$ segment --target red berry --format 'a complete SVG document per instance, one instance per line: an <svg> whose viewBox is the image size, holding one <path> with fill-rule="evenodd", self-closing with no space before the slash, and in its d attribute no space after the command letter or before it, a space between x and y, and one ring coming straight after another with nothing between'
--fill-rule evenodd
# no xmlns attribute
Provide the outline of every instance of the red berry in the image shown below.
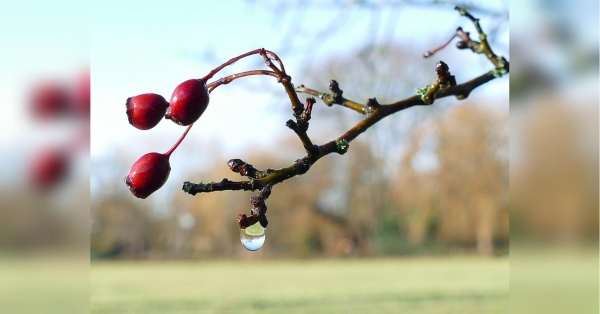
<svg viewBox="0 0 600 314"><path fill-rule="evenodd" d="M128 174L125 179L127 185L134 196L144 199L163 186L169 176L171 169L169 159L169 155L153 152L144 155L137 160L131 167Z"/></svg>
<svg viewBox="0 0 600 314"><path fill-rule="evenodd" d="M177 86L172 95L170 100L170 104L165 116L165 118L170 119L177 124L185 126L194 123L202 114L207 108L209 101L209 93L205 81L200 79L192 79L184 82Z"/></svg>
<svg viewBox="0 0 600 314"><path fill-rule="evenodd" d="M39 152L35 155L30 166L29 175L31 184L37 189L41 191L46 191L60 184L67 176L69 168L69 157L66 151L55 148L51 148Z"/></svg>
<svg viewBox="0 0 600 314"><path fill-rule="evenodd" d="M34 87L30 97L30 108L34 117L43 119L60 117L68 115L70 107L69 91L65 86L58 82L54 81L46 81Z"/></svg>
<svg viewBox="0 0 600 314"><path fill-rule="evenodd" d="M130 124L139 129L144 130L150 129L157 125L162 119L169 105L165 98L160 95L151 93L143 94L133 97L128 98L126 102L126 111L128 118Z"/></svg>

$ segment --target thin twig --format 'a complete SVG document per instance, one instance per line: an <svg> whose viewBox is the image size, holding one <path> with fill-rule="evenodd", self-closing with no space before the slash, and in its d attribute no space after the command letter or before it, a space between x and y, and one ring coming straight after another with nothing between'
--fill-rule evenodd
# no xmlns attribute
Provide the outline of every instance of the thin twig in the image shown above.
<svg viewBox="0 0 600 314"><path fill-rule="evenodd" d="M468 33L458 28L455 35L463 39L458 48L469 48L475 52L484 54L495 65L494 69L471 80L457 85L454 77L450 74L448 65L441 61L436 64L437 77L433 83L417 90L417 94L402 100L388 104L379 104L375 98L369 99L365 105L342 97L343 93L336 81L332 80L329 87L330 93L323 93L301 85L295 88L280 59L275 53L264 49L258 49L246 54L260 54L271 71L259 70L244 72L223 78L209 84L210 90L244 76L255 75L268 75L277 77L279 82L284 86L290 100L295 120L288 120L286 125L298 135L307 154L286 167L278 169L269 169L262 171L239 159L229 160L228 165L232 171L249 178L249 181L231 181L226 178L219 182L202 183L196 184L184 181L183 190L187 193L194 195L207 192L241 190L260 191L258 195L250 199L253 206L250 217L243 214L238 215L238 223L242 229L258 222L265 228L267 224L265 200L270 196L272 186L307 172L316 161L332 153L345 154L349 147L349 143L379 121L399 111L421 105L432 105L436 99L454 96L458 99L465 99L476 88L509 72L509 63L505 58L496 56L492 51L479 23L464 7L456 7L460 14L470 19L476 26L481 42L471 40ZM336 139L320 145L314 145L307 134L314 98L307 98L305 107L299 100L298 93L304 93L318 97L328 106L335 104L343 106L367 116ZM430 55L449 44L447 43L431 51ZM272 59L278 63L279 67L272 63ZM236 60L232 59L226 64L230 64Z"/></svg>

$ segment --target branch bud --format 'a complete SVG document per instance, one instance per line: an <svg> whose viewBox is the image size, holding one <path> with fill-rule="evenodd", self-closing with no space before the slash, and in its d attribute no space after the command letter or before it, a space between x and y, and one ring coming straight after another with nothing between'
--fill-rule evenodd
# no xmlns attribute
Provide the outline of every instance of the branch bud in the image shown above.
<svg viewBox="0 0 600 314"><path fill-rule="evenodd" d="M298 126L297 123L290 119L291 120L286 121L286 126L292 130L296 131Z"/></svg>
<svg viewBox="0 0 600 314"><path fill-rule="evenodd" d="M336 151L341 155L345 154L347 151L349 147L349 143L345 140L343 139L341 140L336 140Z"/></svg>
<svg viewBox="0 0 600 314"><path fill-rule="evenodd" d="M231 171L238 173L243 165L246 164L245 162L239 159L230 159L227 164L229 167Z"/></svg>
<svg viewBox="0 0 600 314"><path fill-rule="evenodd" d="M436 65L436 72L440 83L442 88L454 86L456 85L456 82L455 77L450 74L448 65L442 61L439 61Z"/></svg>
<svg viewBox="0 0 600 314"><path fill-rule="evenodd" d="M459 49L466 49L470 48L467 42L465 41L460 41L456 43L456 47Z"/></svg>
<svg viewBox="0 0 600 314"><path fill-rule="evenodd" d="M343 92L339 87L339 85L337 81L333 80L330 81L329 90L331 91L336 94L337 94L341 95Z"/></svg>
<svg viewBox="0 0 600 314"><path fill-rule="evenodd" d="M231 159L227 163L231 171L238 173L243 176L255 177L257 170L254 166L239 159Z"/></svg>

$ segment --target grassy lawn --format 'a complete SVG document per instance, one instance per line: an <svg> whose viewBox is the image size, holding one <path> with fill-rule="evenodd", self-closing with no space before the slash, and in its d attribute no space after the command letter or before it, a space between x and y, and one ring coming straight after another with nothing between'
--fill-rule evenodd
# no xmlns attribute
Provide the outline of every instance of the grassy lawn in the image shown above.
<svg viewBox="0 0 600 314"><path fill-rule="evenodd" d="M91 269L91 313L97 313L508 313L509 263L508 258L495 259L489 258L462 257L456 258L362 259L346 260L267 261L129 262L93 262Z"/></svg>

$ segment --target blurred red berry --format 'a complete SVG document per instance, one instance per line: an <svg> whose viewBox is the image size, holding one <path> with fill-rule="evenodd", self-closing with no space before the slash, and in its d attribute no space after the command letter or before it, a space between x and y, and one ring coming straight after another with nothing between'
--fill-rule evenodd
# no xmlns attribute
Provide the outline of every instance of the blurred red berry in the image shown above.
<svg viewBox="0 0 600 314"><path fill-rule="evenodd" d="M144 155L137 160L131 167L128 174L125 179L127 185L134 196L144 199L163 186L169 176L171 169L169 159L169 155L153 152Z"/></svg>
<svg viewBox="0 0 600 314"><path fill-rule="evenodd" d="M31 112L34 117L44 119L60 117L68 115L70 108L70 99L69 90L64 86L58 82L52 81L46 81L35 86L31 92L29 102Z"/></svg>
<svg viewBox="0 0 600 314"><path fill-rule="evenodd" d="M128 98L126 102L126 111L128 118L130 124L139 129L146 130L153 128L162 120L170 104L161 95L150 93L144 94Z"/></svg>
<svg viewBox="0 0 600 314"><path fill-rule="evenodd" d="M205 81L198 79L192 79L184 82L177 86L172 95L170 100L170 104L165 116L165 118L170 119L177 124L185 126L189 125L198 120L198 119L207 108L209 101L209 93Z"/></svg>
<svg viewBox="0 0 600 314"><path fill-rule="evenodd" d="M54 148L50 148L41 151L34 155L29 171L29 176L30 182L34 188L44 191L55 187L67 178L69 167L69 157L68 153L61 149Z"/></svg>

